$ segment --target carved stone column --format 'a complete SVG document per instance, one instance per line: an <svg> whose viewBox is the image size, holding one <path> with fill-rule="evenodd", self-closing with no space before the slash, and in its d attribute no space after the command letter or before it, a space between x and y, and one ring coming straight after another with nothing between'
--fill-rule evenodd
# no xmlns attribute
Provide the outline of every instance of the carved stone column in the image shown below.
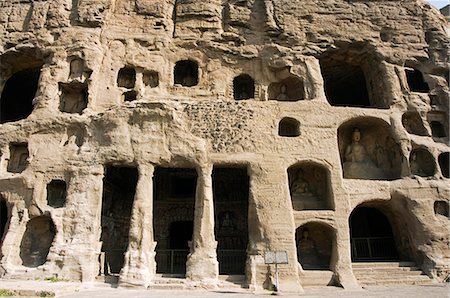
<svg viewBox="0 0 450 298"><path fill-rule="evenodd" d="M139 178L137 183L130 222L129 241L127 251L125 254L124 265L120 273L119 286L140 286L147 287L151 282L156 273L155 251L156 243L153 236L153 180L154 167L151 165L139 165Z"/></svg>
<svg viewBox="0 0 450 298"><path fill-rule="evenodd" d="M218 265L216 247L217 249L217 243L214 232L214 208L212 184L212 172L213 166L210 164L197 168L198 175L196 191L195 205L194 226L193 237L187 262L187 269L186 278L195 281L199 281L215 285L218 277Z"/></svg>

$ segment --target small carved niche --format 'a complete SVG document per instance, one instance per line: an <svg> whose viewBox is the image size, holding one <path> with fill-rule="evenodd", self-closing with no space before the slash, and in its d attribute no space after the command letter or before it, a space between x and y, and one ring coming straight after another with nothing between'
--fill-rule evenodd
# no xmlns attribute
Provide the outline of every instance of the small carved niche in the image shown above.
<svg viewBox="0 0 450 298"><path fill-rule="evenodd" d="M429 92L429 88L428 84L424 81L423 74L418 70L413 68L411 69L405 69L406 76L408 84L410 91L414 92L427 93Z"/></svg>
<svg viewBox="0 0 450 298"><path fill-rule="evenodd" d="M124 101L132 101L136 100L137 96L137 92L133 90L125 92L124 91L123 97Z"/></svg>
<svg viewBox="0 0 450 298"><path fill-rule="evenodd" d="M438 160L442 175L446 178L450 178L449 167L450 167L450 163L449 159L450 153L448 152L444 152L439 155Z"/></svg>
<svg viewBox="0 0 450 298"><path fill-rule="evenodd" d="M402 116L402 123L404 127L407 131L408 133L422 136L426 136L428 133L418 112L415 112L411 111L409 112L405 112Z"/></svg>
<svg viewBox="0 0 450 298"><path fill-rule="evenodd" d="M333 205L331 201L331 190L329 182L329 176L328 172L324 166L310 162L306 162L292 166L288 170L289 186L293 209L297 211L306 210L333 210Z"/></svg>
<svg viewBox="0 0 450 298"><path fill-rule="evenodd" d="M51 182L47 184L47 202L49 206L56 208L60 208L65 206L67 193L67 186L65 181L61 180L52 180Z"/></svg>
<svg viewBox="0 0 450 298"><path fill-rule="evenodd" d="M63 112L70 113L76 113L81 114L86 107L87 109L88 99L88 89L87 85L82 83L76 82L70 83L59 83L61 93L61 97L59 109Z"/></svg>
<svg viewBox="0 0 450 298"><path fill-rule="evenodd" d="M279 136L290 137L296 137L300 135L300 122L294 118L286 117L279 122L278 129L278 134Z"/></svg>
<svg viewBox="0 0 450 298"><path fill-rule="evenodd" d="M424 177L433 176L436 171L435 160L431 154L428 150L421 148L412 150L410 154L410 159L409 157L411 174Z"/></svg>
<svg viewBox="0 0 450 298"><path fill-rule="evenodd" d="M250 99L255 97L255 83L252 77L246 74L241 74L233 79L233 95L235 100L243 100Z"/></svg>
<svg viewBox="0 0 450 298"><path fill-rule="evenodd" d="M83 80L84 66L84 60L79 58L75 58L70 61L70 70L69 79L72 80Z"/></svg>
<svg viewBox="0 0 450 298"><path fill-rule="evenodd" d="M434 213L437 215L441 215L448 218L449 216L449 204L447 201L439 200L434 202Z"/></svg>
<svg viewBox="0 0 450 298"><path fill-rule="evenodd" d="M147 71L143 72L143 81L144 85L149 87L151 88L155 88L159 86L159 73L155 71Z"/></svg>
<svg viewBox="0 0 450 298"><path fill-rule="evenodd" d="M281 101L295 101L304 99L303 83L301 79L296 76L292 75L284 80L280 82L275 83L271 83L268 88L268 93L269 99Z"/></svg>
<svg viewBox="0 0 450 298"><path fill-rule="evenodd" d="M13 143L9 145L10 151L10 157L7 168L7 171L13 173L21 173L27 168L28 164L29 151L28 150L28 144L26 143Z"/></svg>
<svg viewBox="0 0 450 298"><path fill-rule="evenodd" d="M117 83L118 87L120 87L129 89L133 89L135 85L136 77L136 72L134 68L129 66L126 66L119 70L117 78Z"/></svg>
<svg viewBox="0 0 450 298"><path fill-rule="evenodd" d="M389 125L381 119L370 117L359 117L348 121L340 126L338 130L338 141L344 178L355 179L382 180L392 180L400 177L403 158L400 147L391 136Z"/></svg>
<svg viewBox="0 0 450 298"><path fill-rule="evenodd" d="M198 83L199 77L198 64L191 60L182 60L177 62L176 63L174 69L174 83L182 86L189 87L196 86Z"/></svg>

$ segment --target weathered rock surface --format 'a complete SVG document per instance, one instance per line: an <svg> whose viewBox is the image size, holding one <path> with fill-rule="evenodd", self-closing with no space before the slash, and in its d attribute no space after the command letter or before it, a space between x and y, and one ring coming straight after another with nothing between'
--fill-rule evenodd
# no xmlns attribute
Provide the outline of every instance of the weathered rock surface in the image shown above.
<svg viewBox="0 0 450 298"><path fill-rule="evenodd" d="M171 1L163 0L82 0L23 1L3 0L0 4L0 114L0 200L3 204L0 273L3 278L29 278L55 276L71 280L92 281L102 271L100 261L105 245L105 198L121 193L130 200L114 210L128 210L121 220L126 220L123 265L118 273L120 285L150 286L156 273L155 247L164 242L154 230L168 213L157 213L158 168L195 168L196 190L192 198L192 215L188 211L176 220L194 222L185 276L196 286L209 287L219 284L221 238L216 235L245 227L245 277L251 289L270 288L275 282L275 266L263 264L265 251L286 250L290 264L279 266L283 290L301 291L303 270L316 266L333 272L333 282L349 289L360 286L352 271L356 239L353 221L361 208L380 211L387 220L398 259L413 261L430 277L441 282L450 272L448 220L450 191L449 174L449 27L444 18L424 1L288 0ZM232 213L215 214L215 168L245 168L249 177L245 221ZM138 176L131 190L107 188L110 167L136 167ZM51 205L53 195L65 198L63 206ZM319 198L327 203L293 203L291 198L312 202ZM33 87L37 90L30 100L21 101ZM28 70L39 70L39 79L34 79ZM131 180L118 174L120 182ZM367 226L378 224L366 218ZM354 135L355 127L360 131L359 139ZM363 239L376 238L375 232Z"/></svg>

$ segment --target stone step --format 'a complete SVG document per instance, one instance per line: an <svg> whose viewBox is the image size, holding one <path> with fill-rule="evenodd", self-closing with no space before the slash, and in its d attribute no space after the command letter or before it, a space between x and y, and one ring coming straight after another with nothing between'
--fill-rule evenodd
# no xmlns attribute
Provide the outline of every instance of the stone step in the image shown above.
<svg viewBox="0 0 450 298"><path fill-rule="evenodd" d="M386 268L391 267L389 268L395 267L393 268L402 267L415 267L417 263L410 261L394 261L392 262L353 262L352 265L353 268L374 268L381 267Z"/></svg>
<svg viewBox="0 0 450 298"><path fill-rule="evenodd" d="M299 276L300 282L302 286L325 286L329 285L332 280L333 274L333 272L328 270L304 270L303 272L299 274Z"/></svg>
<svg viewBox="0 0 450 298"><path fill-rule="evenodd" d="M153 281L154 284L185 284L185 279L177 278L154 278Z"/></svg>
<svg viewBox="0 0 450 298"><path fill-rule="evenodd" d="M352 263L354 275L362 286L397 285L413 285L432 284L433 280L431 279L420 270L414 262L368 262L366 263Z"/></svg>
<svg viewBox="0 0 450 298"><path fill-rule="evenodd" d="M362 272L401 272L399 271L406 272L410 272L421 271L421 269L419 267L415 266L413 267L377 267L373 268L369 267L365 268L353 268L353 272L357 273Z"/></svg>
<svg viewBox="0 0 450 298"><path fill-rule="evenodd" d="M247 284L245 275L219 275L219 287L222 288L247 288Z"/></svg>
<svg viewBox="0 0 450 298"><path fill-rule="evenodd" d="M184 290L187 288L185 284L153 284L147 287L148 290Z"/></svg>
<svg viewBox="0 0 450 298"><path fill-rule="evenodd" d="M377 276L381 277L390 276L412 276L419 275L423 274L423 272L419 270L374 270L368 269L365 271L353 271L355 276Z"/></svg>
<svg viewBox="0 0 450 298"><path fill-rule="evenodd" d="M96 276L95 281L99 283L112 284L117 284L119 279L119 276Z"/></svg>
<svg viewBox="0 0 450 298"><path fill-rule="evenodd" d="M359 280L358 278L359 283L363 286L377 286L398 285L427 285L435 283L428 277L423 279L392 279L376 280L378 279L370 280Z"/></svg>

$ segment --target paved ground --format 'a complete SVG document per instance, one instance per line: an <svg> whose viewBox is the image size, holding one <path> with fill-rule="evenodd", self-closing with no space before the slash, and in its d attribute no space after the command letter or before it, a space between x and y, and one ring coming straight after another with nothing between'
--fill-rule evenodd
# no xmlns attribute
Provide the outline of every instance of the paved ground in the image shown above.
<svg viewBox="0 0 450 298"><path fill-rule="evenodd" d="M184 297L219 298L235 298L266 297L270 296L271 292L263 292L255 294L251 293L244 289L236 288L224 290L140 290L117 288L113 288L106 284L100 283L88 286L77 283L41 281L0 280L0 289L5 289L10 290L25 296L40 296L47 293L54 293L57 297L74 298L95 298L99 297L130 298L152 297L157 298ZM309 287L305 288L305 292L301 294L282 293L282 297L346 297L350 298L369 297L398 297L413 298L418 297L435 298L450 297L450 283L445 284L441 284L418 286L384 286L370 287L357 291L344 290L336 287Z"/></svg>
<svg viewBox="0 0 450 298"><path fill-rule="evenodd" d="M450 285L430 285L426 286L403 286L381 287L372 287L359 291L350 291L339 288L331 287L323 287L305 288L305 293L301 294L294 294L282 293L282 297L346 297L350 298L369 297L402 297L413 298L418 297L435 298L450 297ZM117 298L124 297L129 298L152 297L157 298L180 297L223 298L229 298L266 297L270 296L271 292L255 294L250 293L239 290L232 290L228 291L224 290L210 291L199 290L195 291L181 291L159 290L148 291L143 290L109 289L84 290L73 294L63 296L67 298L85 298L108 297L113 297Z"/></svg>

